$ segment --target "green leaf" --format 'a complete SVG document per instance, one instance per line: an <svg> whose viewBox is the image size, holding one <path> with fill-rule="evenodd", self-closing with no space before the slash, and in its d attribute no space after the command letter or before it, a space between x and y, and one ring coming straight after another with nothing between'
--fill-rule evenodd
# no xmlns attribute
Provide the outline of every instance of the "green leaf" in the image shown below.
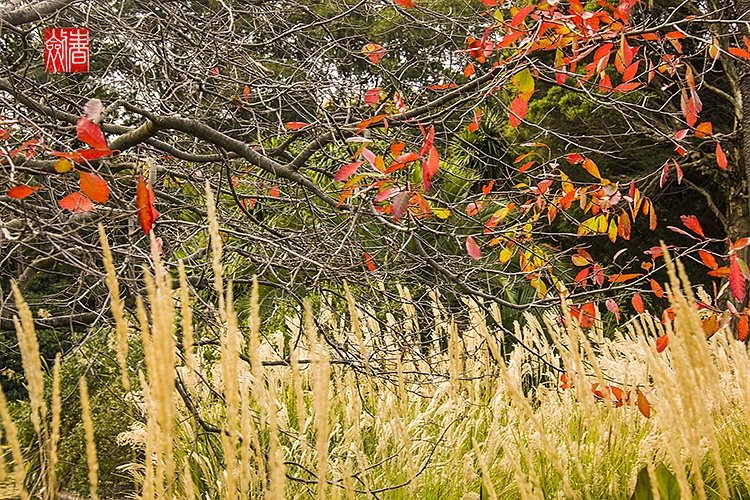
<svg viewBox="0 0 750 500"><path fill-rule="evenodd" d="M681 500L681 492L679 484L675 476L661 463L656 469L655 473L657 485L661 500ZM635 489L629 500L654 500L650 478L647 467L645 465L639 472Z"/></svg>
<svg viewBox="0 0 750 500"><path fill-rule="evenodd" d="M533 94L535 86L535 82L530 70L527 68L515 74L512 78L512 84L517 87L518 91L517 97L524 101L528 102Z"/></svg>

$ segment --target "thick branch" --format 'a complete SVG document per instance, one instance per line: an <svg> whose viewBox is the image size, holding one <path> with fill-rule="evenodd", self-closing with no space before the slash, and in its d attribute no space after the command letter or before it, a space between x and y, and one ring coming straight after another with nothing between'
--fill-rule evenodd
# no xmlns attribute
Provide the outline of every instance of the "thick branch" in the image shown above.
<svg viewBox="0 0 750 500"><path fill-rule="evenodd" d="M10 11L6 11L0 12L0 21L15 26L17 26L36 21L42 20L47 16L56 12L76 2L78 0L48 0L40 2L33 2L29 5Z"/></svg>

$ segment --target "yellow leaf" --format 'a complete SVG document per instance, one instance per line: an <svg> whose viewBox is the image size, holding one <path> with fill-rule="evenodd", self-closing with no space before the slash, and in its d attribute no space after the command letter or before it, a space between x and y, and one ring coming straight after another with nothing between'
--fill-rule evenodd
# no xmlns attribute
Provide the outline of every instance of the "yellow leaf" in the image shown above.
<svg viewBox="0 0 750 500"><path fill-rule="evenodd" d="M55 171L59 173L65 173L69 171L73 168L73 163L69 159L65 158L61 158L55 163L54 167Z"/></svg>
<svg viewBox="0 0 750 500"><path fill-rule="evenodd" d="M612 243L616 242L617 236L618 228L614 218L610 220L608 231L608 236Z"/></svg>
<svg viewBox="0 0 750 500"><path fill-rule="evenodd" d="M434 215L440 219L444 220L448 218L451 214L450 209L434 208L431 210Z"/></svg>
<svg viewBox="0 0 750 500"><path fill-rule="evenodd" d="M597 179L601 179L601 176L597 166L594 161L589 158L586 158L582 165L585 170L593 176L597 178Z"/></svg>

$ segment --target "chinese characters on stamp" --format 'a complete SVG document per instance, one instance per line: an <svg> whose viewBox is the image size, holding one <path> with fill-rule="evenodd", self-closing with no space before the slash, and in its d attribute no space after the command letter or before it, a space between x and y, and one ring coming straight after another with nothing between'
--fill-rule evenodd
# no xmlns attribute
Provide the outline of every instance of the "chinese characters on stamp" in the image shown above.
<svg viewBox="0 0 750 500"><path fill-rule="evenodd" d="M71 27L64 28L45 28L44 37L44 64L46 72L61 73L88 72L90 59L89 28Z"/></svg>

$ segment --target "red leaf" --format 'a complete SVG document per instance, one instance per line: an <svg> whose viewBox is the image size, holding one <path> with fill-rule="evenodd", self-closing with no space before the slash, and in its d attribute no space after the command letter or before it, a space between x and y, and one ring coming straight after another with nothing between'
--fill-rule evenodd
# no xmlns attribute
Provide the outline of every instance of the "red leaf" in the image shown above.
<svg viewBox="0 0 750 500"><path fill-rule="evenodd" d="M93 201L97 203L106 203L108 199L110 191L109 187L102 177L94 173L84 172L80 172L80 191L87 196Z"/></svg>
<svg viewBox="0 0 750 500"><path fill-rule="evenodd" d="M250 93L250 89L248 85L245 85L243 91L243 99L246 103L247 102L249 101Z"/></svg>
<svg viewBox="0 0 750 500"><path fill-rule="evenodd" d="M660 353L664 351L668 345L668 336L669 335L665 334L657 338L656 343L656 349L658 353Z"/></svg>
<svg viewBox="0 0 750 500"><path fill-rule="evenodd" d="M652 290L658 298L662 298L664 295L664 291L661 285L653 279L650 280L650 285Z"/></svg>
<svg viewBox="0 0 750 500"><path fill-rule="evenodd" d="M738 339L743 342L748 336L749 327L748 314L743 314L740 318L737 325L738 335Z"/></svg>
<svg viewBox="0 0 750 500"><path fill-rule="evenodd" d="M684 139L690 130L691 129L686 128L679 131L675 134L676 140L680 141Z"/></svg>
<svg viewBox="0 0 750 500"><path fill-rule="evenodd" d="M152 231L153 224L160 214L154 207L155 197L151 184L140 175L137 182L136 199L136 207L138 211L138 217L144 234L148 235Z"/></svg>
<svg viewBox="0 0 750 500"><path fill-rule="evenodd" d="M12 198L18 199L22 199L28 196L34 192L39 189L39 185L35 186L20 185L12 188L8 190L7 195Z"/></svg>
<svg viewBox="0 0 750 500"><path fill-rule="evenodd" d="M688 216L683 215L680 217L683 223L686 227L702 237L706 238L705 237L703 230L696 216L692 215Z"/></svg>
<svg viewBox="0 0 750 500"><path fill-rule="evenodd" d="M365 261L369 271L374 272L376 271L376 266L372 257L366 252L364 254Z"/></svg>
<svg viewBox="0 0 750 500"><path fill-rule="evenodd" d="M735 299L741 302L745 299L745 278L742 272L739 260L736 256L733 256L730 263L730 269L729 280L731 292Z"/></svg>
<svg viewBox="0 0 750 500"><path fill-rule="evenodd" d="M289 130L295 131L310 125L304 122L289 122L285 124L285 128Z"/></svg>
<svg viewBox="0 0 750 500"><path fill-rule="evenodd" d="M580 307L580 325L585 328L593 326L596 316L597 309L595 304L593 302L589 302Z"/></svg>
<svg viewBox="0 0 750 500"><path fill-rule="evenodd" d="M704 250L699 250L698 252L703 264L712 269L718 269L718 265L717 262L712 254Z"/></svg>
<svg viewBox="0 0 750 500"><path fill-rule="evenodd" d="M472 257L473 259L478 260L481 258L481 251L479 247L473 238L474 237L468 236L466 242L466 248L468 255Z"/></svg>
<svg viewBox="0 0 750 500"><path fill-rule="evenodd" d="M566 160L571 164L578 164L584 162L585 158L581 155L576 153L577 154L571 154L566 157Z"/></svg>
<svg viewBox="0 0 750 500"><path fill-rule="evenodd" d="M581 285L585 287L590 271L591 267L587 267L583 269L576 275L575 280L576 285Z"/></svg>
<svg viewBox="0 0 750 500"><path fill-rule="evenodd" d="M364 98L364 103L370 106L375 106L378 104L381 94L381 88L376 87L367 91Z"/></svg>
<svg viewBox="0 0 750 500"><path fill-rule="evenodd" d="M274 185L269 191L269 196L273 198L278 198L280 193L278 186Z"/></svg>
<svg viewBox="0 0 750 500"><path fill-rule="evenodd" d="M90 199L80 192L75 192L58 201L58 203L61 208L77 213L92 211L94 209L94 205Z"/></svg>
<svg viewBox="0 0 750 500"><path fill-rule="evenodd" d="M660 187L663 187L668 177L669 169L669 164L668 160L667 160L662 167L662 174L661 174L659 183Z"/></svg>
<svg viewBox="0 0 750 500"><path fill-rule="evenodd" d="M528 109L528 102L523 100L520 98L515 98L512 102L510 106L509 118L511 126L516 129L526 116Z"/></svg>
<svg viewBox="0 0 750 500"><path fill-rule="evenodd" d="M644 417L650 418L651 411L651 407L647 399L641 390L637 390L637 407Z"/></svg>
<svg viewBox="0 0 750 500"><path fill-rule="evenodd" d="M359 167L364 162L358 161L342 166L336 174L335 173L334 180L336 182L340 182L345 180L349 178Z"/></svg>
<svg viewBox="0 0 750 500"><path fill-rule="evenodd" d="M363 54L369 59L372 64L377 64L385 55L387 51L380 45L373 43L369 43L362 48Z"/></svg>
<svg viewBox="0 0 750 500"><path fill-rule="evenodd" d="M422 162L422 169L423 183L426 191L430 191L430 181L431 179L439 169L439 156L437 151L434 146L430 148L427 160Z"/></svg>
<svg viewBox="0 0 750 500"><path fill-rule="evenodd" d="M724 170L727 170L728 163L727 158L719 142L716 142L716 159L718 166Z"/></svg>
<svg viewBox="0 0 750 500"><path fill-rule="evenodd" d="M98 125L97 125L83 115L78 121L76 125L77 137L83 142L97 150L108 150L108 146L101 130Z"/></svg>
<svg viewBox="0 0 750 500"><path fill-rule="evenodd" d="M483 110L480 109L476 110L475 115L473 119L468 128L468 132L473 132L477 131L481 122L482 111Z"/></svg>
<svg viewBox="0 0 750 500"><path fill-rule="evenodd" d="M412 8L416 7L416 2L415 4L413 0L394 0L396 4L400 5L406 8Z"/></svg>
<svg viewBox="0 0 750 500"><path fill-rule="evenodd" d="M643 314L644 312L644 307L641 295L637 293L635 294L634 294L631 300L632 304L634 308L639 314Z"/></svg>
<svg viewBox="0 0 750 500"><path fill-rule="evenodd" d="M640 82L625 82L627 83L622 83L616 86L612 91L616 93L624 93L629 92L638 88L644 84Z"/></svg>

